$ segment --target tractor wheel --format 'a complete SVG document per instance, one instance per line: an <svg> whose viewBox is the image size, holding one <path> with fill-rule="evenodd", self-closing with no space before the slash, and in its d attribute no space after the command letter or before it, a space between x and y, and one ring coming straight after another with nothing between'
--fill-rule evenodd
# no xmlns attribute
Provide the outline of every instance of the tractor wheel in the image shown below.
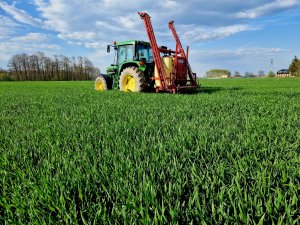
<svg viewBox="0 0 300 225"><path fill-rule="evenodd" d="M124 91L137 92L143 91L145 88L145 78L143 72L141 72L138 68L134 67L126 67L122 72L119 79L119 85L120 91Z"/></svg>
<svg viewBox="0 0 300 225"><path fill-rule="evenodd" d="M112 87L112 80L109 76L103 75L101 75L97 77L94 84L95 88L95 90L99 91L103 91L109 89L113 88Z"/></svg>

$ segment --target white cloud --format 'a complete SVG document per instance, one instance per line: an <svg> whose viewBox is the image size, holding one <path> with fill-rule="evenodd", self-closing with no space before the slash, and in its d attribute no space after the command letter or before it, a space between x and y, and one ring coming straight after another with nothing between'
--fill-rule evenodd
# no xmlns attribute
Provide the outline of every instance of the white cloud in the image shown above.
<svg viewBox="0 0 300 225"><path fill-rule="evenodd" d="M193 28L193 26L186 26L189 27L189 30L183 33L183 39L186 39L194 41L207 41L217 39L221 39L235 34L240 32L247 31L256 30L259 28L255 28L248 25L238 24L234 25L214 28L208 27L199 27Z"/></svg>
<svg viewBox="0 0 300 225"><path fill-rule="evenodd" d="M0 2L0 8L1 8L7 13L11 15L16 21L33 26L38 27L44 26L41 20L37 18L34 18L27 13L26 11L18 9L4 2Z"/></svg>
<svg viewBox="0 0 300 225"><path fill-rule="evenodd" d="M104 43L95 41L96 42L91 42L75 41L68 41L67 43L70 45L77 46L81 46L92 49L98 49L96 50L103 49L107 46Z"/></svg>
<svg viewBox="0 0 300 225"><path fill-rule="evenodd" d="M0 32L1 34L0 39L2 39L6 38L10 35L16 32L16 28L19 27L19 24L18 24L11 19L5 16L0 15L0 24L1 24L0 28Z"/></svg>
<svg viewBox="0 0 300 225"><path fill-rule="evenodd" d="M109 31L113 31L115 32L120 30L121 29L114 24L104 21L97 20L95 23L95 28L100 32Z"/></svg>
<svg viewBox="0 0 300 225"><path fill-rule="evenodd" d="M32 52L48 50L59 50L62 48L58 45L49 43L32 43L16 41L4 41L0 43L0 53L6 53L7 55L21 52L23 53L24 52L28 53ZM21 36L20 39L22 38Z"/></svg>
<svg viewBox="0 0 300 225"><path fill-rule="evenodd" d="M102 0L102 2L103 2L105 6L112 7L116 6L122 3L124 1L120 0Z"/></svg>
<svg viewBox="0 0 300 225"><path fill-rule="evenodd" d="M77 46L83 46L83 42L79 41L68 41L66 42L70 45Z"/></svg>
<svg viewBox="0 0 300 225"><path fill-rule="evenodd" d="M222 57L226 58L231 57L236 57L255 56L255 57L259 56L263 57L268 56L273 56L279 53L281 53L287 51L281 48L270 48L254 47L250 47L246 48L242 47L241 48L233 49L224 49L212 50L202 51L204 50L197 51L193 51L190 53L195 55L193 56L199 56L205 58L209 57L214 58L218 58Z"/></svg>
<svg viewBox="0 0 300 225"><path fill-rule="evenodd" d="M132 39L148 39L144 27L143 22L136 13L146 8L152 18L152 23L159 42L165 42L170 39L169 30L167 26L168 21L174 19L179 25L178 33L183 34L182 38L186 38L191 41L205 41L224 38L240 32L256 29L246 24L239 24L240 18L232 18L241 8L246 9L250 7L261 7L258 2L244 3L242 1L234 0L228 1L225 6L220 0L217 0L217 4L201 0L200 2L193 0L184 4L176 0L157 1L149 0L142 1L132 0L131 2L119 0L104 0L100 1L86 0L82 1L78 0L48 0L34 0L34 3L44 20L44 22L49 28L58 32L58 37L63 39L69 41L109 42L113 39L121 40ZM286 0L289 2L293 2L297 0ZM213 26L210 21L215 21ZM182 24L188 24L184 28ZM200 3L202 7L199 9ZM224 23L230 23L225 25Z"/></svg>
<svg viewBox="0 0 300 225"><path fill-rule="evenodd" d="M59 38L64 39L83 40L93 40L96 36L97 35L93 32L81 32L77 31L79 32L63 33L58 35Z"/></svg>
<svg viewBox="0 0 300 225"><path fill-rule="evenodd" d="M0 16L0 22L1 26L4 26L13 28L19 26L18 24L8 17L1 15Z"/></svg>
<svg viewBox="0 0 300 225"><path fill-rule="evenodd" d="M56 51L62 50L60 46L52 43L45 40L43 34L36 34L32 33L27 35L23 36L16 37L10 40L0 42L0 63L1 61L0 67L5 67L9 59L12 55L24 53L31 54L35 53L39 51L43 52L49 55L53 55Z"/></svg>
<svg viewBox="0 0 300 225"><path fill-rule="evenodd" d="M180 3L175 2L177 1L171 0L167 0L159 2L160 5L165 8L169 9L173 9L179 7L180 7Z"/></svg>
<svg viewBox="0 0 300 225"><path fill-rule="evenodd" d="M298 0L277 0L270 3L265 4L252 9L247 10L240 12L239 11L236 15L237 18L244 18L251 19L259 17L272 12L284 9L290 8L299 4L300 4L300 1Z"/></svg>
<svg viewBox="0 0 300 225"><path fill-rule="evenodd" d="M69 11L70 7L62 1L58 0L51 0L48 2L43 1L45 0L34 0L35 5L37 6L37 10L41 13L41 16L46 19L45 20L44 22L47 27L56 31L60 31L61 32L66 31L69 29L69 25L67 21L68 19L64 18L64 16L71 16L71 12Z"/></svg>
<svg viewBox="0 0 300 225"><path fill-rule="evenodd" d="M119 23L124 27L128 29L131 29L136 28L137 24L140 24L139 17L138 19L136 15L131 15L127 16L121 16L119 19Z"/></svg>
<svg viewBox="0 0 300 225"><path fill-rule="evenodd" d="M33 0L35 5L48 26L58 32L64 33L80 31L91 31L92 28L95 33L98 27L104 28L110 30L117 30L122 24L122 27L131 28L140 21L139 17L137 13L141 5L146 6L151 2L149 0L143 1L133 0L129 2L121 0L104 0L100 1L88 0L51 0L47 1L43 0Z"/></svg>
<svg viewBox="0 0 300 225"><path fill-rule="evenodd" d="M29 33L23 36L15 37L10 39L10 41L15 42L21 42L36 43L40 43L46 41L48 37L46 34L40 33Z"/></svg>
<svg viewBox="0 0 300 225"><path fill-rule="evenodd" d="M104 44L102 43L104 42L100 42L94 41L96 42L86 42L82 44L87 48L100 49L104 49L106 45Z"/></svg>

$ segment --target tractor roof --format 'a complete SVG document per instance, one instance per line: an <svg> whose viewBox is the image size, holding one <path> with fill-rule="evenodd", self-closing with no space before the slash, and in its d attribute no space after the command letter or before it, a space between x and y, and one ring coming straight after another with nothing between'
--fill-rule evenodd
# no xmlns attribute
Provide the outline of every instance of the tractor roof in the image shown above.
<svg viewBox="0 0 300 225"><path fill-rule="evenodd" d="M127 40L129 41L117 42L116 45L118 46L122 45L126 45L137 44L150 45L149 42L147 42L139 40Z"/></svg>

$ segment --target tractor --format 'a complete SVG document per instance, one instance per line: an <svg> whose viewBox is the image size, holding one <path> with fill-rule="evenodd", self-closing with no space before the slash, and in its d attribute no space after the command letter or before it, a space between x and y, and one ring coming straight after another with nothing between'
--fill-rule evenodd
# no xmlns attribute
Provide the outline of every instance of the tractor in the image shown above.
<svg viewBox="0 0 300 225"><path fill-rule="evenodd" d="M198 88L197 78L195 73L193 73L188 60L188 47L187 49L187 55L182 47L182 46L174 26L174 22L170 20L169 25L176 43L176 50L169 49L165 46L158 47L149 15L144 12L139 12L140 18L143 20L149 40L149 42L136 40L133 40L121 42L115 42L111 45L107 45L107 52L109 53L112 47L115 51L115 62L106 69L107 74L102 74L97 77L95 81L95 89L98 90L119 89L121 91L139 92L144 91L151 91L176 93L182 90L192 90Z"/></svg>

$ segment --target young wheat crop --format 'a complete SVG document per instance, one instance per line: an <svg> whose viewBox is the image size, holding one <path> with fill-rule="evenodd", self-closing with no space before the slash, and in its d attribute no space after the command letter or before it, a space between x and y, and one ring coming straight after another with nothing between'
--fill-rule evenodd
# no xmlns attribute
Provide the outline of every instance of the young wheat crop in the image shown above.
<svg viewBox="0 0 300 225"><path fill-rule="evenodd" d="M224 80L202 80L203 89L200 93L189 95L154 94L144 93L123 93L116 91L94 92L92 82L0 82L0 224L300 224L300 79L228 79Z"/></svg>

